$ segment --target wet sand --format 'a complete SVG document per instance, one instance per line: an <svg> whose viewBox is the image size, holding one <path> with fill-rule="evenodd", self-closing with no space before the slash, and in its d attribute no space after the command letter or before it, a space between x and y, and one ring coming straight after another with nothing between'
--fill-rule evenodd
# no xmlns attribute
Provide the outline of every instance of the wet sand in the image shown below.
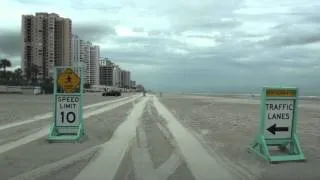
<svg viewBox="0 0 320 180"><path fill-rule="evenodd" d="M320 179L320 172L316 171L320 164L320 138L318 134L320 126L320 103L314 102L306 104L302 102L299 111L298 131L302 148L308 160L307 162L293 162L274 164L270 164L252 153L248 153L247 149L252 142L258 130L259 120L259 101L250 99L244 99L225 97L213 97L178 95L165 95L158 98L173 116L160 107L155 97L144 97L106 112L89 117L86 121L86 135L80 143L48 143L44 137L4 153L0 154L0 173L5 180L23 173L39 170L44 173L36 180L47 179L51 180L58 179L74 179L91 163L95 162L100 157L107 157L108 153L100 149L110 142L114 142L120 137L129 135L133 137L127 149L122 149L115 143L111 143L110 149L125 152L122 159L117 162L119 166L112 171L115 180L121 179L136 180L174 180L187 179L194 180L209 179L220 180L217 172L222 172L243 180L251 179L255 180L282 179ZM44 126L31 123L18 127L0 131L0 135L4 136L2 144L12 141L19 137L12 135L31 131L33 126L38 127ZM141 117L132 112L136 104L147 98L150 98L144 106L138 107ZM121 133L114 134L127 120L132 121L134 117L136 122L132 124L127 127L130 132L122 128ZM109 158L99 162L109 165L116 164ZM99 166L99 171L106 174L109 170ZM95 108L87 110L89 114ZM135 130L132 135L132 125ZM195 147L189 144L199 144ZM175 123L180 121L181 125ZM202 158L207 157L208 161Z"/></svg>
<svg viewBox="0 0 320 180"><path fill-rule="evenodd" d="M255 100L240 100L236 98L216 97L177 95L166 95L160 98L163 103L167 106L180 121L183 125L193 131L200 141L214 149L221 157L223 162L227 162L232 169L243 175L244 179L277 179L278 176L282 179L320 179L320 172L315 170L320 164L319 153L320 155L320 103L316 102L305 104L302 101L299 111L298 133L300 136L301 145L306 157L308 158L308 162L292 162L281 164L271 164L261 159L253 154L248 153L247 149L252 142L258 130L259 122L259 101Z"/></svg>
<svg viewBox="0 0 320 180"><path fill-rule="evenodd" d="M53 95L36 95L14 94L0 94L0 125L25 120L34 116L53 111L52 105L53 99ZM91 104L100 102L108 100L114 100L120 97L106 96L101 96L101 93L84 93L83 98L84 106ZM132 93L123 93L120 98L126 97L134 94Z"/></svg>
<svg viewBox="0 0 320 180"><path fill-rule="evenodd" d="M126 116L128 111L132 108L132 102L119 107L114 111L109 111L95 115L85 120L85 128L86 134L79 143L48 143L46 136L44 137L4 153L0 154L0 173L2 179L8 179L40 167L44 165L56 162L99 144L103 143L109 140L117 126L122 123ZM78 171L73 168L72 170L68 170L68 168L61 167L62 172L68 171L68 176L76 175ZM29 134L33 124L28 124L21 127L17 127L16 129L29 128ZM72 163L82 168L78 163L83 164L85 159ZM12 128L6 130L12 134ZM50 179L47 175L44 179ZM39 121L42 123L49 122L45 121ZM62 176L57 176L58 179Z"/></svg>

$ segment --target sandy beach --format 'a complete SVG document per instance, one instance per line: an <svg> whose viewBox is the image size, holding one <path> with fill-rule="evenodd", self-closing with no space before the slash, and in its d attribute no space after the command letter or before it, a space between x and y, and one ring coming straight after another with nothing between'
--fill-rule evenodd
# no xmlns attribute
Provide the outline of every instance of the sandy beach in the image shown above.
<svg viewBox="0 0 320 180"><path fill-rule="evenodd" d="M31 94L32 95L18 94L0 94L0 125L5 124L9 122L19 121L27 119L43 113L52 112L53 108L52 106L53 100L53 95L40 95L36 96ZM83 97L84 106L85 105L96 103L108 100L113 100L117 97L110 96L106 97L102 97L100 93L85 93ZM123 93L122 97L126 97L133 94L129 93Z"/></svg>
<svg viewBox="0 0 320 180"><path fill-rule="evenodd" d="M320 116L320 103L317 101L307 100L313 103L301 101L299 111L299 118L297 131L300 136L301 146L308 160L307 162L295 162L276 164L271 164L247 152L247 149L252 142L258 130L259 122L259 100L250 99L252 100L227 97L217 97L199 96L177 95L168 94L159 99L162 101L181 122L186 127L192 130L197 137L206 145L213 149L219 154L223 161L228 163L235 170L239 173L244 175L245 179L320 179L320 174L316 169L320 164L319 154L320 152L320 138L319 134Z"/></svg>
<svg viewBox="0 0 320 180"><path fill-rule="evenodd" d="M100 113L93 113L90 117L85 119L86 133L85 137L83 137L80 143L48 143L46 135L28 143L17 147L11 150L0 154L0 174L2 179L9 179L16 176L38 168L48 164L57 162L72 155L107 141L110 139L117 126L122 123L126 116L128 111L132 108L134 101L130 102L118 107L116 111L103 111ZM0 141L0 150L9 144L29 135L35 133L44 128L47 133L50 129L46 128L53 119L49 118L47 119L41 120L5 129L0 132L1 136ZM56 174L51 174L52 170L44 179L51 178L64 179L73 175L71 172L77 173L95 153L93 150L90 154L77 159L72 164L78 168L65 166L55 167L55 172L63 167L63 172L68 171L64 175L56 177ZM84 99L91 99L91 101L84 103L87 105L93 102L98 103L104 101L108 102L120 98L101 98L101 96L92 94ZM105 106L95 107L92 111L84 111L89 113L97 109L106 107ZM40 108L36 114L41 114L42 112ZM6 121L6 123L12 123L7 121ZM24 104L20 104L21 107ZM70 161L69 163L66 165L70 165ZM125 98L126 96L120 97Z"/></svg>
<svg viewBox="0 0 320 180"><path fill-rule="evenodd" d="M291 162L275 164L271 164L252 153L248 153L248 148L253 141L258 130L259 120L259 100L242 98L165 94L161 97L150 94L145 97L138 96L127 99L124 97L112 99L104 99L99 96L92 95L85 97L87 109L84 111L86 135L78 142L64 142L47 143L45 135L48 130L42 130L48 126L50 118L28 122L19 125L9 126L10 122L6 119L0 127L0 172L2 179L18 180L23 178L41 180L69 179L78 180L84 179L145 180L220 180L228 179L243 180L295 179L320 179L320 174L317 170L320 164L320 138L318 134L320 121L320 102L310 100L301 102L299 110L298 132L301 142L301 146L308 160L304 162ZM30 136L33 140L23 143L22 138ZM46 112L38 109L37 116ZM28 117L29 120L33 115L25 113ZM31 100L36 98L24 97Z"/></svg>

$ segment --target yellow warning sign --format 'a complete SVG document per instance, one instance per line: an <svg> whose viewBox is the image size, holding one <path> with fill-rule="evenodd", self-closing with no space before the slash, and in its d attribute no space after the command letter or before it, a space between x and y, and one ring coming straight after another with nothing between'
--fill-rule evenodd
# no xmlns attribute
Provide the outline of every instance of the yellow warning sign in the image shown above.
<svg viewBox="0 0 320 180"><path fill-rule="evenodd" d="M80 81L80 77L70 68L67 68L61 73L60 74L57 81L58 81L59 86L67 93L71 93L75 91L79 86Z"/></svg>
<svg viewBox="0 0 320 180"><path fill-rule="evenodd" d="M280 89L267 89L266 94L267 97L295 97L296 95L296 90Z"/></svg>

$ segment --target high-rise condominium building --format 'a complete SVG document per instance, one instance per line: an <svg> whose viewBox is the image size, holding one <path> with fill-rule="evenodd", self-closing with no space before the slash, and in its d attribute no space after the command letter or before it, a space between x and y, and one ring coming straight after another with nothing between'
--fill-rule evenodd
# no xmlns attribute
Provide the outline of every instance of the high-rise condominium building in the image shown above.
<svg viewBox="0 0 320 180"><path fill-rule="evenodd" d="M89 83L90 74L89 73L90 52L91 43L89 42L87 42L82 39L77 35L72 35L72 65L75 66L81 66L83 71L83 79L85 83Z"/></svg>
<svg viewBox="0 0 320 180"><path fill-rule="evenodd" d="M106 58L100 61L100 68L99 66L100 72L99 71L100 80L100 85L113 86L113 73L114 65L111 61Z"/></svg>
<svg viewBox="0 0 320 180"><path fill-rule="evenodd" d="M92 44L92 43L88 41L84 41L86 42L83 42L83 47L84 59L83 64L84 70L83 74L84 78L84 82L90 84L91 84L90 81L90 60L91 54L90 56L90 51Z"/></svg>
<svg viewBox="0 0 320 180"><path fill-rule="evenodd" d="M21 66L23 73L23 75L27 75L28 79L32 76L39 79L43 79L48 78L53 76L53 72L54 66L58 66L71 65L72 61L72 52L71 54L72 45L71 41L72 23L70 19L66 18L59 17L59 15L54 13L37 13L34 15L22 15L21 36L22 45L22 49L21 58L22 56Z"/></svg>
<svg viewBox="0 0 320 180"><path fill-rule="evenodd" d="M83 68L83 75L84 83L87 83L93 85L99 85L99 66L100 50L99 46L93 46L91 42L90 41L86 41L82 39L77 35L73 34L72 37L72 65L75 66L82 66Z"/></svg>
<svg viewBox="0 0 320 180"><path fill-rule="evenodd" d="M89 70L89 83L92 85L99 85L99 67L100 51L100 47L95 45L90 47L90 53Z"/></svg>
<svg viewBox="0 0 320 180"><path fill-rule="evenodd" d="M120 84L121 82L121 87L126 88L130 88L131 75L130 71L122 70L121 71L121 79Z"/></svg>
<svg viewBox="0 0 320 180"><path fill-rule="evenodd" d="M73 34L72 37L72 65L75 66L82 66L83 64L83 62L84 58L83 60L84 47L83 47L84 45L83 40L80 39L79 36Z"/></svg>
<svg viewBox="0 0 320 180"><path fill-rule="evenodd" d="M135 88L136 86L136 81L131 80L130 83L130 88Z"/></svg>
<svg viewBox="0 0 320 180"><path fill-rule="evenodd" d="M113 86L116 87L121 87L121 70L119 66L118 65L114 65L113 70Z"/></svg>

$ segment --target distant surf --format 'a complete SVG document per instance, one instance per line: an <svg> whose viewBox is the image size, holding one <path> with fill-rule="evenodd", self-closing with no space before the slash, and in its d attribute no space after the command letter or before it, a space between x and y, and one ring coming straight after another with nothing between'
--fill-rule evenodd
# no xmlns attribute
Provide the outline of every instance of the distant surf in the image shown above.
<svg viewBox="0 0 320 180"><path fill-rule="evenodd" d="M260 94L258 93L183 93L181 94L190 95L207 96L212 96L225 97L236 98L253 99L258 99L260 98ZM320 96L299 96L299 99L304 100L320 100Z"/></svg>

